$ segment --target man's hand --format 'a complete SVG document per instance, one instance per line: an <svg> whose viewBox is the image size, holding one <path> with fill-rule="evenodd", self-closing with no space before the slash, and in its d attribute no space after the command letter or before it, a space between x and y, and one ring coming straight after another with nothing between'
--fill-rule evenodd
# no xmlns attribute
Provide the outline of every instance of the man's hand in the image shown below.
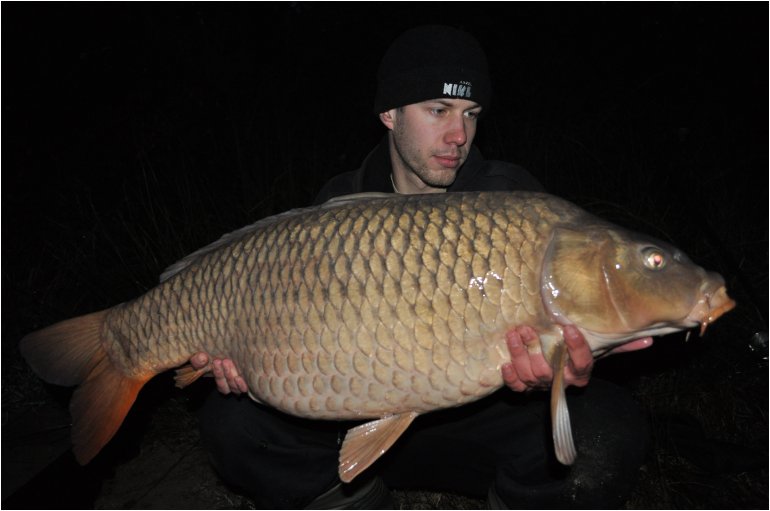
<svg viewBox="0 0 770 511"><path fill-rule="evenodd" d="M215 358L211 363L211 368L218 391L225 395L232 393L237 395L247 392L248 388L245 381L239 372L232 360ZM191 357L190 362L195 369L201 369L209 365L209 355L203 352L198 352Z"/></svg>
<svg viewBox="0 0 770 511"><path fill-rule="evenodd" d="M543 355L538 334L532 327L521 326L508 331L506 338L512 361L501 366L505 384L514 391L523 391L548 388L553 380L553 371ZM565 385L586 386L589 381L594 361L589 345L578 329L572 325L563 326L563 334L569 355L569 360L564 369ZM642 349L652 345L652 338L649 337L635 340L613 349L603 356ZM534 350L531 354L528 350L529 346Z"/></svg>
<svg viewBox="0 0 770 511"><path fill-rule="evenodd" d="M507 332L506 338L512 361L502 366L503 379L507 386L515 391L523 391L548 388L553 380L553 370L542 353L539 336L535 330L528 326L519 326ZM588 382L593 365L593 357L587 342L577 328L571 325L564 327L563 332L569 355L569 360L565 368L565 385L585 386ZM528 350L531 346L533 353Z"/></svg>

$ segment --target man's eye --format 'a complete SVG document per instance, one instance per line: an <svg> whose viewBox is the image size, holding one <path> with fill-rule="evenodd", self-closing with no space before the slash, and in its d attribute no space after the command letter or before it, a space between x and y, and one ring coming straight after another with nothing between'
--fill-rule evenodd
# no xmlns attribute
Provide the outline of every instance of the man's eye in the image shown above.
<svg viewBox="0 0 770 511"><path fill-rule="evenodd" d="M444 114L446 111L445 109L441 108L432 108L431 111L432 114L435 115L439 116Z"/></svg>
<svg viewBox="0 0 770 511"><path fill-rule="evenodd" d="M469 112L465 112L466 117L467 117L471 119L477 119L479 115L479 112L471 111L467 111Z"/></svg>

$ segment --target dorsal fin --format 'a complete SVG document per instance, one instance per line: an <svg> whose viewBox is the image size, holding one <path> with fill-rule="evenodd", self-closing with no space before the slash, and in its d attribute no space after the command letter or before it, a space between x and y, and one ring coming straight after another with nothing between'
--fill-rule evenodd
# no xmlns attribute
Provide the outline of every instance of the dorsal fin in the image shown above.
<svg viewBox="0 0 770 511"><path fill-rule="evenodd" d="M254 223L238 229L222 236L217 240L203 247L188 255L166 268L160 277L160 283L164 282L191 265L196 261L204 256L217 250L222 247L227 245L258 229L288 217L300 214L310 208L303 208L301 209L296 209L262 219Z"/></svg>
<svg viewBox="0 0 770 511"><path fill-rule="evenodd" d="M285 219L319 209L325 209L339 206L362 200L369 200L377 198L386 198L398 195L394 194L372 192L368 192L335 197L320 205L302 208L297 208L261 219L254 223L238 229L224 235L217 240L199 249L167 267L160 276L160 284L182 271L207 254L211 253L259 229Z"/></svg>
<svg viewBox="0 0 770 511"><path fill-rule="evenodd" d="M384 199L401 196L401 194L380 192L363 192L359 193L344 195L331 198L329 200L322 204L322 207L328 207L341 205L359 201L361 200Z"/></svg>

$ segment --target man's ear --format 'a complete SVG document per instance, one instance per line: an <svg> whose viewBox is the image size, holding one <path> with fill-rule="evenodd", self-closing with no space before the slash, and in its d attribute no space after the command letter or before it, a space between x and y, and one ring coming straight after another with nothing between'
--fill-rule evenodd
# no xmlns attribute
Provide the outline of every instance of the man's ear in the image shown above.
<svg viewBox="0 0 770 511"><path fill-rule="evenodd" d="M395 109L392 109L385 112L379 113L379 117L381 121L388 129L392 130L394 126L395 118Z"/></svg>

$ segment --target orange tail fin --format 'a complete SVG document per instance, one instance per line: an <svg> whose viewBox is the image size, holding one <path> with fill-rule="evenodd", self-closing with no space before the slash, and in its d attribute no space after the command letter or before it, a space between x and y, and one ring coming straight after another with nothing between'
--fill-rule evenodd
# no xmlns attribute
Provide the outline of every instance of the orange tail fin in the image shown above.
<svg viewBox="0 0 770 511"><path fill-rule="evenodd" d="M115 434L135 400L140 389L155 373L139 376L127 376L111 362L101 342L100 333L108 311L101 311L61 322L25 336L20 343L20 351L27 362L40 377L50 383L67 386L79 385L69 405L73 423L72 430L73 449L76 459L82 464L88 463Z"/></svg>

